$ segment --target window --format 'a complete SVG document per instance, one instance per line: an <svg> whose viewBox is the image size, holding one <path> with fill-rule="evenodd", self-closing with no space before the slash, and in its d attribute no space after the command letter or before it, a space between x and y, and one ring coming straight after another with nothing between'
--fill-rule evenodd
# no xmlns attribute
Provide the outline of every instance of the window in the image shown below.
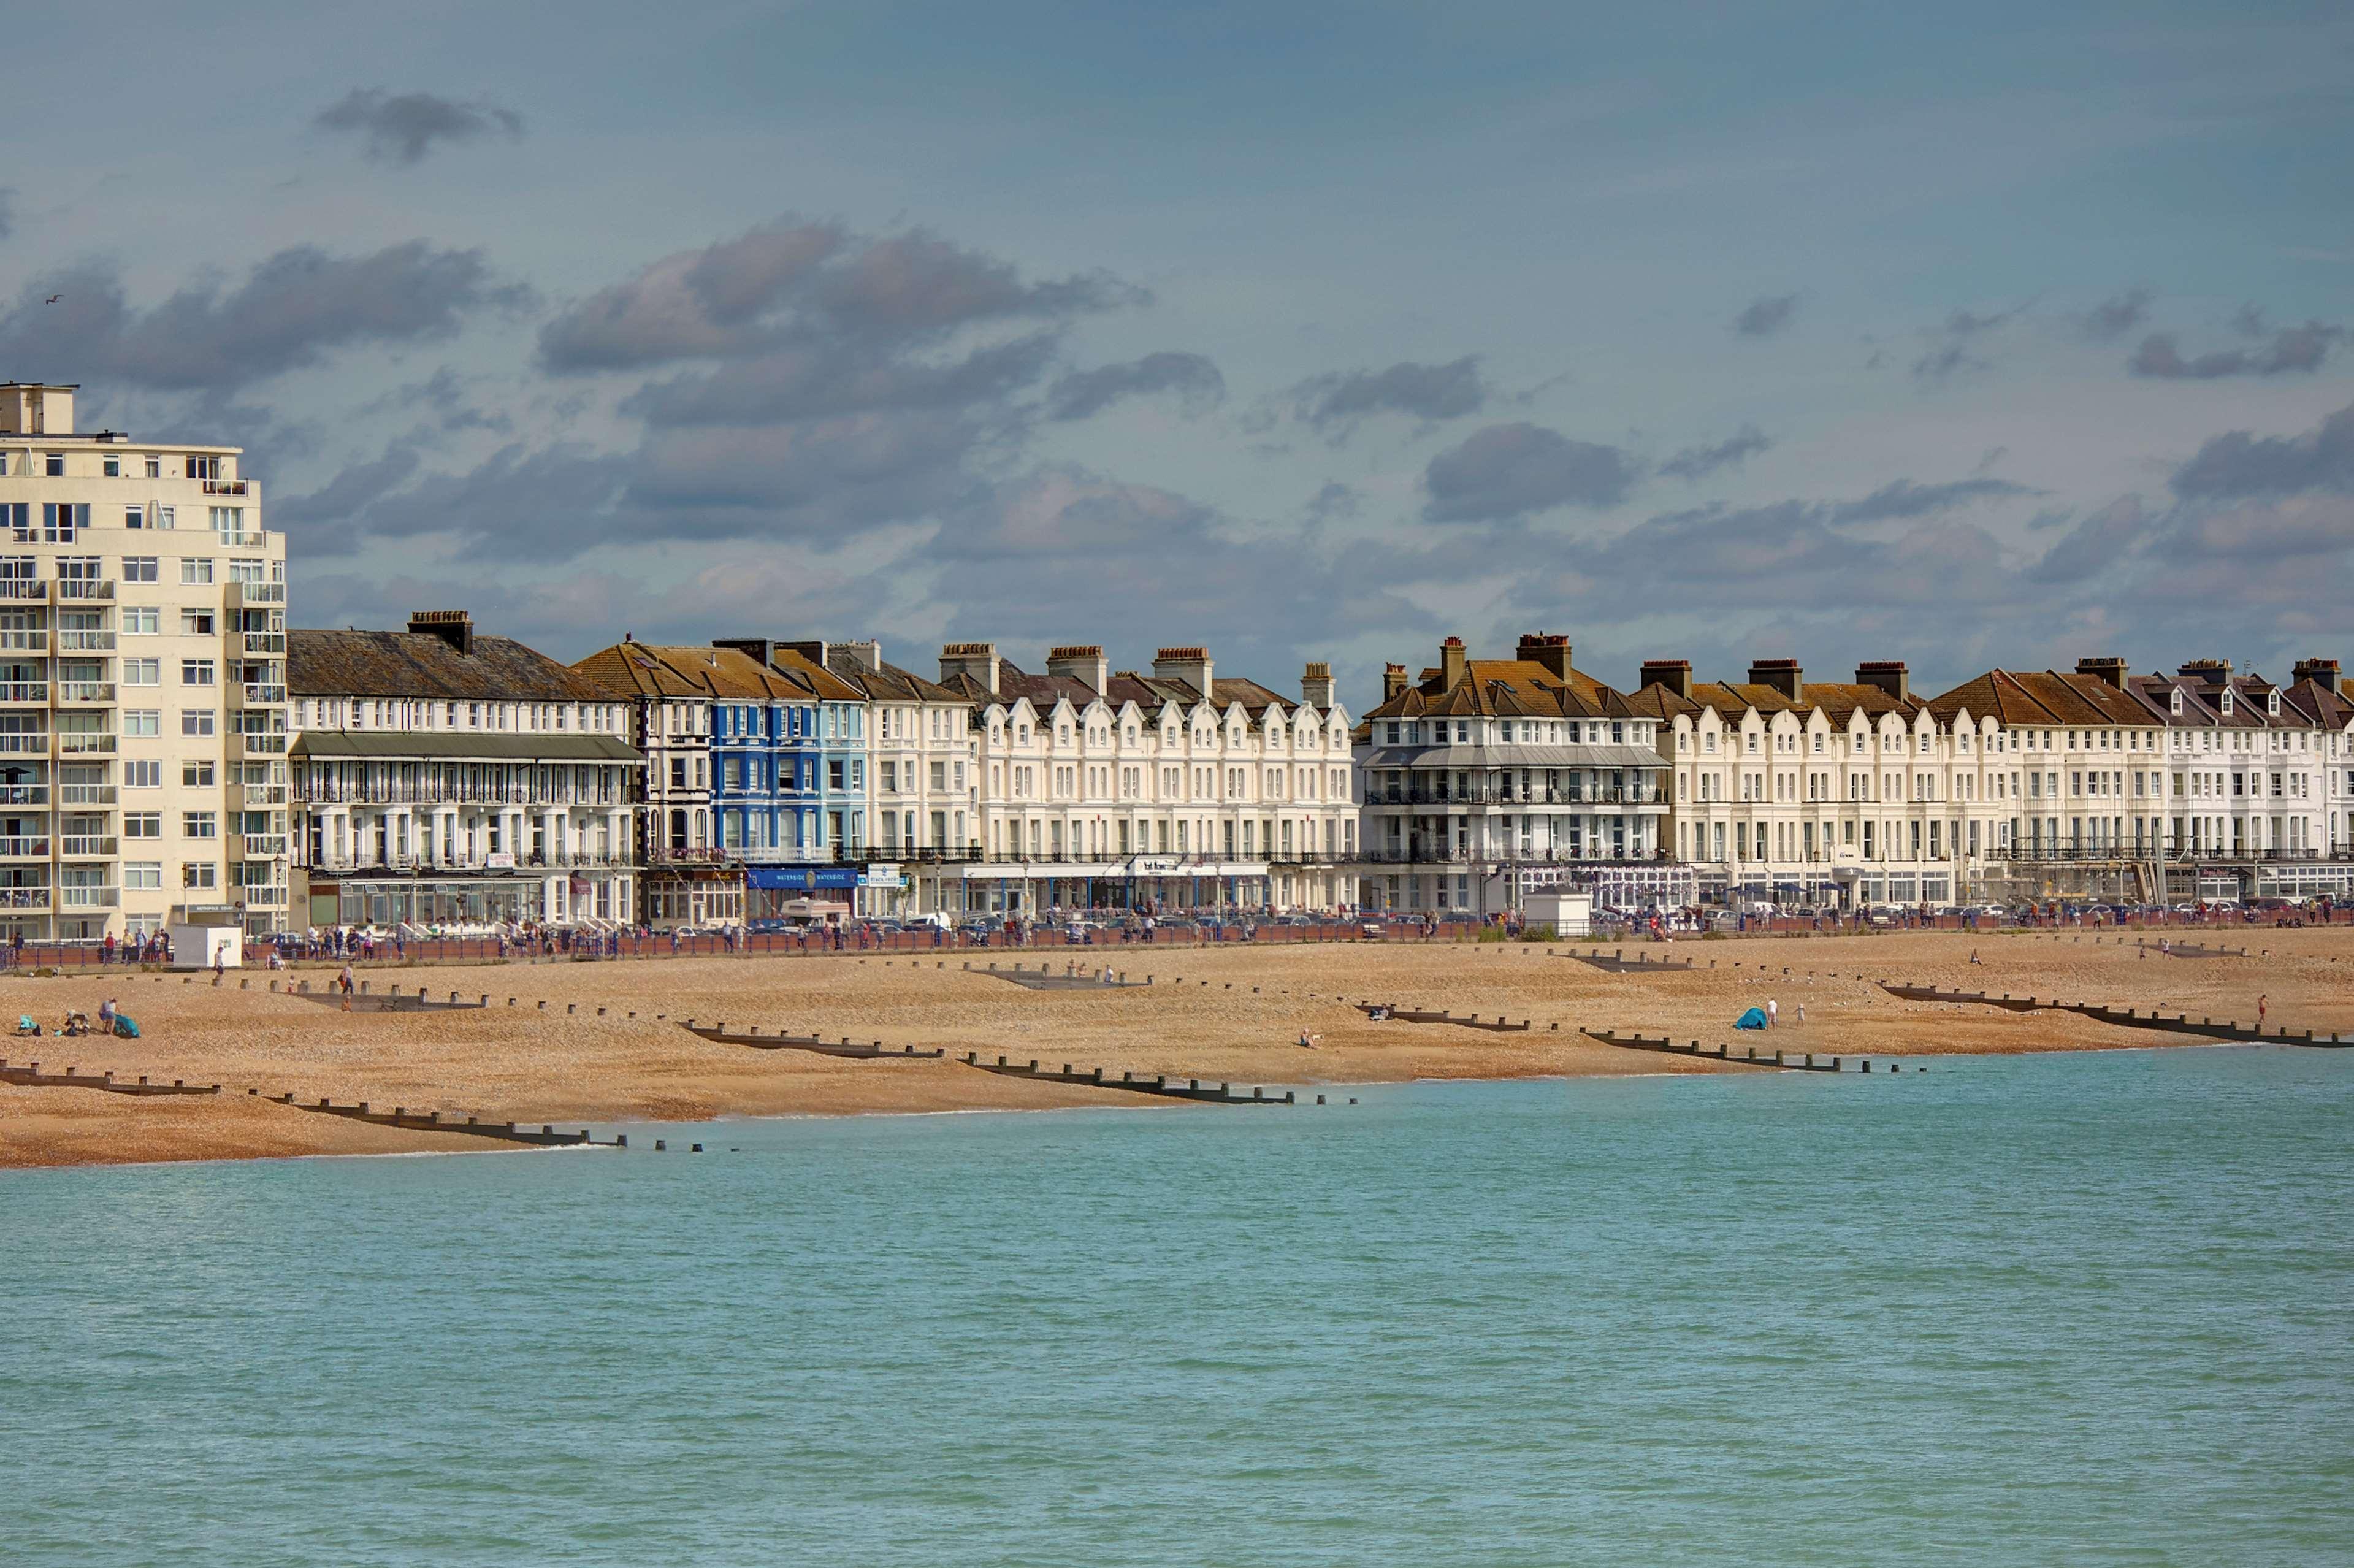
<svg viewBox="0 0 2354 1568"><path fill-rule="evenodd" d="M63 477L66 471L65 460L62 453L48 453L45 459L45 472L48 477Z"/></svg>
<svg viewBox="0 0 2354 1568"><path fill-rule="evenodd" d="M122 886L129 890L146 890L160 889L162 885L162 863L127 862L122 864Z"/></svg>
<svg viewBox="0 0 2354 1568"><path fill-rule="evenodd" d="M182 663L182 684L195 686L211 686L217 683L217 666L215 661L208 659L183 659ZM186 615L184 611L184 631Z"/></svg>
<svg viewBox="0 0 2354 1568"><path fill-rule="evenodd" d="M182 863L182 886L188 888L209 889L217 886L217 868L210 863Z"/></svg>
<svg viewBox="0 0 2354 1568"><path fill-rule="evenodd" d="M160 710L125 710L122 715L122 735L130 737L152 737L160 734Z"/></svg>
<svg viewBox="0 0 2354 1568"><path fill-rule="evenodd" d="M218 825L217 812L191 810L183 812L182 836L196 839L212 839L217 837Z"/></svg>
<svg viewBox="0 0 2354 1568"><path fill-rule="evenodd" d="M181 714L181 732L184 736L212 736L216 732L214 713L209 710L187 710Z"/></svg>
<svg viewBox="0 0 2354 1568"><path fill-rule="evenodd" d="M161 478L161 461L159 456L150 455L144 461L145 477L152 479Z"/></svg>
<svg viewBox="0 0 2354 1568"><path fill-rule="evenodd" d="M126 812L122 819L122 836L126 838L160 838L162 834L162 816L160 812Z"/></svg>
<svg viewBox="0 0 2354 1568"><path fill-rule="evenodd" d="M150 520L152 528L163 531L172 531L175 525L175 508L169 505L159 505L153 508Z"/></svg>
<svg viewBox="0 0 2354 1568"><path fill-rule="evenodd" d="M180 634L185 635L209 636L216 634L215 614L210 609L183 609L180 613Z"/></svg>
<svg viewBox="0 0 2354 1568"><path fill-rule="evenodd" d="M183 761L183 784L188 787L209 788L215 784L215 763L208 759L188 759Z"/></svg>
<svg viewBox="0 0 2354 1568"><path fill-rule="evenodd" d="M135 789L161 788L161 762L152 759L128 760L124 764L124 787Z"/></svg>
<svg viewBox="0 0 2354 1568"><path fill-rule="evenodd" d="M181 559L181 584L188 586L211 585L215 580L214 568L215 563L211 558L190 558Z"/></svg>
<svg viewBox="0 0 2354 1568"><path fill-rule="evenodd" d="M160 610L155 607L124 607L121 611L122 634L131 636L157 634L160 628Z"/></svg>
<svg viewBox="0 0 2354 1568"><path fill-rule="evenodd" d="M125 582L136 582L154 583L158 581L159 558L154 556L126 556L122 558L122 580Z"/></svg>
<svg viewBox="0 0 2354 1568"><path fill-rule="evenodd" d="M153 686L160 684L160 660L153 658L126 658L122 662L122 683L127 686Z"/></svg>

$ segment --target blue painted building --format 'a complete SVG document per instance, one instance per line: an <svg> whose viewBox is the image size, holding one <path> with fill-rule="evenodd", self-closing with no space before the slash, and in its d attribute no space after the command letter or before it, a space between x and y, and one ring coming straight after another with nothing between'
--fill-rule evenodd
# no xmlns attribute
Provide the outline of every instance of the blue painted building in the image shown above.
<svg viewBox="0 0 2354 1568"><path fill-rule="evenodd" d="M865 853L868 816L866 698L858 690L798 653L764 639L719 641L726 672L715 684L711 706L712 806L719 849L747 867L748 915L757 918L798 897L846 909ZM814 877L802 869L779 875L764 868L822 868Z"/></svg>

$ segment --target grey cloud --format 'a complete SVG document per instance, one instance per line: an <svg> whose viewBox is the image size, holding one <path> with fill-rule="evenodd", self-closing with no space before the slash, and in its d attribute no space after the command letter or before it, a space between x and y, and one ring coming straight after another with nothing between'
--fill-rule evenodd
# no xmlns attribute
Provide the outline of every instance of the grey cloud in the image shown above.
<svg viewBox="0 0 2354 1568"><path fill-rule="evenodd" d="M2117 565L2141 538L2148 521L2138 498L2127 495L2091 514L2067 531L2029 571L2036 580L2053 583L2073 583Z"/></svg>
<svg viewBox="0 0 2354 1568"><path fill-rule="evenodd" d="M2147 288L2136 288L2105 302L2084 313L2079 319L2083 331L2096 341L2113 341L2147 320L2151 293Z"/></svg>
<svg viewBox="0 0 2354 1568"><path fill-rule="evenodd" d="M665 258L562 312L542 328L538 347L543 366L557 374L650 366L681 360L751 356L790 343L835 341L909 345L976 323L1025 320L1062 323L1085 313L1144 303L1150 296L1100 271L1033 282L1023 281L1010 264L920 231L875 239L860 239L834 225L786 219L728 241Z"/></svg>
<svg viewBox="0 0 2354 1568"><path fill-rule="evenodd" d="M1745 425L1734 436L1722 443L1682 449L1659 466L1660 473L1694 481L1720 469L1740 464L1752 455L1769 450L1773 443L1755 425Z"/></svg>
<svg viewBox="0 0 2354 1568"><path fill-rule="evenodd" d="M2258 438L2246 431L2233 431L2210 439L2171 478L2172 489L2185 497L2226 498L2323 491L2354 493L2354 404L2327 416L2314 430L2291 438Z"/></svg>
<svg viewBox="0 0 2354 1568"><path fill-rule="evenodd" d="M1946 379L1960 371L1988 368L1988 362L1968 347L1975 339L2009 324L2021 315L2027 307L2021 304L2008 311L1981 314L1964 309L1954 310L1941 327L1930 330L1931 345L1910 367L1915 379L1935 381Z"/></svg>
<svg viewBox="0 0 2354 1568"><path fill-rule="evenodd" d="M1824 514L1829 524L1840 526L1891 520L1906 520L1938 514L1972 502L2037 493L2027 487L1995 479L1978 478L1924 485L1906 480L1894 481L1860 500L1830 505Z"/></svg>
<svg viewBox="0 0 2354 1568"><path fill-rule="evenodd" d="M119 276L111 267L91 262L43 277L25 289L0 322L0 353L19 373L173 390L229 388L322 362L334 349L369 344L399 344L449 338L470 314L525 305L529 291L498 281L480 250L440 249L414 239L363 257L335 257L309 245L282 250L266 259L233 289L214 279L195 282L145 311L130 304Z"/></svg>
<svg viewBox="0 0 2354 1568"><path fill-rule="evenodd" d="M12 237L15 229L15 204L16 193L13 187L0 187L0 240Z"/></svg>
<svg viewBox="0 0 2354 1568"><path fill-rule="evenodd" d="M1154 353L1133 361L1104 366L1091 370L1072 372L1057 379L1047 394L1047 417L1059 422L1087 418L1124 397L1175 392L1187 414L1202 413L1224 399L1225 381L1212 360L1197 354L1168 351Z"/></svg>
<svg viewBox="0 0 2354 1568"><path fill-rule="evenodd" d="M2344 329L2315 321L2300 326L2276 329L2266 343L2259 347L2211 352L2187 360L2179 354L2173 334L2153 334L2144 340L2129 364L2135 376L2157 378L2210 379L2245 375L2264 376L2317 370L2344 334Z"/></svg>
<svg viewBox="0 0 2354 1568"><path fill-rule="evenodd" d="M1404 414L1431 424L1476 413L1487 405L1493 394L1481 375L1477 355L1441 364L1400 362L1384 368L1330 373L1299 382L1288 394L1294 416L1329 436L1344 438L1363 418L1382 414Z"/></svg>
<svg viewBox="0 0 2354 1568"><path fill-rule="evenodd" d="M1736 334L1752 336L1773 335L1787 327L1793 319L1799 296L1794 292L1786 295L1759 297L1744 308L1734 319L1733 329Z"/></svg>
<svg viewBox="0 0 2354 1568"><path fill-rule="evenodd" d="M486 137L521 138L525 125L519 114L484 100L460 101L424 92L391 94L381 89L357 89L317 114L313 122L318 129L360 135L368 158L416 164L439 143L458 144Z"/></svg>
<svg viewBox="0 0 2354 1568"><path fill-rule="evenodd" d="M1524 422L1488 426L1431 460L1425 472L1426 518L1434 521L1467 521L1512 518L1565 504L1605 507L1622 500L1634 478L1634 470L1617 448L1569 440L1555 431Z"/></svg>
<svg viewBox="0 0 2354 1568"><path fill-rule="evenodd" d="M1337 481L1325 482L1309 503L1305 512L1311 521L1318 522L1352 518L1362 512L1364 498L1362 493L1353 487Z"/></svg>
<svg viewBox="0 0 2354 1568"><path fill-rule="evenodd" d="M270 513L272 524L303 530L302 546L306 553L334 555L357 544L355 523L361 513L412 479L421 464L415 443L403 440L393 442L380 457L346 467L316 491L276 499Z"/></svg>
<svg viewBox="0 0 2354 1568"><path fill-rule="evenodd" d="M474 559L545 561L620 538L646 535L651 520L620 513L616 504L631 474L629 461L569 443L533 450L514 442L467 472L434 475L376 499L355 513L369 536L381 539L446 538L456 556ZM330 533L320 544L340 536Z"/></svg>
<svg viewBox="0 0 2354 1568"><path fill-rule="evenodd" d="M621 410L658 426L758 426L873 410L961 408L1005 398L1038 381L1054 356L1055 339L1050 334L1034 334L975 349L960 359L942 363L875 352L862 345L839 342L785 344L758 358L731 362L712 372L649 384L622 402Z"/></svg>

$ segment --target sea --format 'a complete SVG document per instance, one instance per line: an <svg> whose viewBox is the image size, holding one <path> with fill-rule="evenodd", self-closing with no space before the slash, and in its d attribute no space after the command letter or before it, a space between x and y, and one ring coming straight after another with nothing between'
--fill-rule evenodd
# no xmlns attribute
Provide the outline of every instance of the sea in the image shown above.
<svg viewBox="0 0 2354 1568"><path fill-rule="evenodd" d="M626 1129L631 1149L97 1168L0 1177L0 1562L16 1564L624 1563L738 1564L2308 1564L2354 1562L2354 1052L2175 1049L1934 1060L1899 1075L1749 1074L1328 1088L1328 1105L752 1120Z"/></svg>

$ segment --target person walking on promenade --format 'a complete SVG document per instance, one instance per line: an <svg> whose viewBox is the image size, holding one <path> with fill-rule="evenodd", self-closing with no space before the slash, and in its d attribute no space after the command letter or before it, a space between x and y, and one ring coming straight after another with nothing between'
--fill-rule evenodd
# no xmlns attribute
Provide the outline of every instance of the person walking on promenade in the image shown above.
<svg viewBox="0 0 2354 1568"><path fill-rule="evenodd" d="M105 936L102 943L101 964L110 967L114 961L116 940L111 930Z"/></svg>

